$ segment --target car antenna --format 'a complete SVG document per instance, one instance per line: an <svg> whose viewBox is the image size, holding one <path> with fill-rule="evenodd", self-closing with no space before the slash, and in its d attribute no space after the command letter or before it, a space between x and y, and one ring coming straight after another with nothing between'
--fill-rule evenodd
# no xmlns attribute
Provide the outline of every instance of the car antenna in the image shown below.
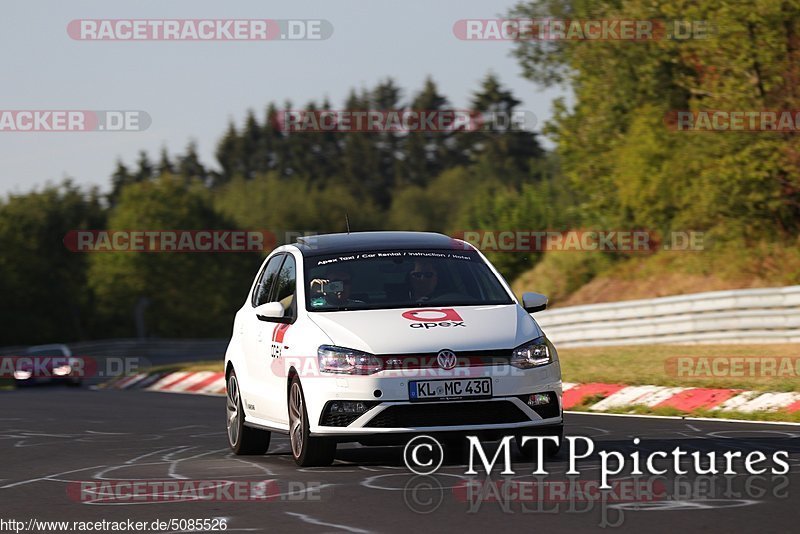
<svg viewBox="0 0 800 534"><path fill-rule="evenodd" d="M349 235L350 233L350 227L348 214L346 211L345 215L346 223L347 234Z"/></svg>

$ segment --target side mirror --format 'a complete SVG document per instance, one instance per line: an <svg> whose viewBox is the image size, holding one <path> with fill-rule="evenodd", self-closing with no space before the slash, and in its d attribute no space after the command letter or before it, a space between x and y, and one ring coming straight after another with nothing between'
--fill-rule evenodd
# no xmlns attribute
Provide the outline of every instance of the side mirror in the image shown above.
<svg viewBox="0 0 800 534"><path fill-rule="evenodd" d="M284 316L284 310L282 305L278 302L269 302L258 306L253 310L259 320L273 322L279 322Z"/></svg>
<svg viewBox="0 0 800 534"><path fill-rule="evenodd" d="M531 292L527 292L522 295L522 307L529 313L534 313L540 311L545 310L549 299L543 294Z"/></svg>

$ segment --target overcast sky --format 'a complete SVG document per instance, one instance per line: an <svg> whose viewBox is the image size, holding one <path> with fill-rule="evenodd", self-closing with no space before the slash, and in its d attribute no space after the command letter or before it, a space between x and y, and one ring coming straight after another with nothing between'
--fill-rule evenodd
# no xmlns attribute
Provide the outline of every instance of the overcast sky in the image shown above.
<svg viewBox="0 0 800 534"><path fill-rule="evenodd" d="M565 93L560 89L545 90L522 78L508 42L465 42L453 37L452 24L461 18L492 18L506 12L514 0L372 0L240 1L214 2L207 0L106 1L5 0L0 21L1 65L0 110L29 109L144 110L152 117L152 125L144 132L42 133L0 133L0 194L21 193L68 176L80 184L96 184L106 189L116 158L133 165L139 150L147 150L155 160L162 145L172 154L182 151L190 140L196 140L203 163L215 166L214 148L231 118L240 126L248 107L256 110L260 118L268 102L291 99L296 107L327 96L335 107L341 106L350 88L370 88L386 76L393 76L408 95L418 90L430 74L456 107L465 107L483 75L492 70L523 102L521 108L535 112L540 124L550 116L552 98ZM68 22L84 18L167 18L326 19L334 26L332 38L322 41L212 42L108 42L71 40L67 33Z"/></svg>

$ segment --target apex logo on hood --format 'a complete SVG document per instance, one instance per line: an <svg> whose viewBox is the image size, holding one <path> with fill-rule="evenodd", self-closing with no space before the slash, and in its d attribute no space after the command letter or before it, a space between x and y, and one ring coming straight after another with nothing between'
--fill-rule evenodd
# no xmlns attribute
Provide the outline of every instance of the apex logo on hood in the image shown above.
<svg viewBox="0 0 800 534"><path fill-rule="evenodd" d="M428 329L438 327L465 327L465 323L458 313L452 308L435 309L431 308L423 308L425 309L410 310L402 313L402 317L411 321L415 321L409 326L412 328L421 328Z"/></svg>

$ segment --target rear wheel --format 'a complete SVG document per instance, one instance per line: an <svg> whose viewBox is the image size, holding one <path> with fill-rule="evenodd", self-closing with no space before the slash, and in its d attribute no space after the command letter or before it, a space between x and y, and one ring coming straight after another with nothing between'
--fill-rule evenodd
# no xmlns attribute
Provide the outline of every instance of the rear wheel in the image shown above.
<svg viewBox="0 0 800 534"><path fill-rule="evenodd" d="M235 371L231 370L227 383L226 403L227 413L227 433L229 445L236 455L255 455L264 454L269 448L271 432L244 426L244 412L242 406L240 391Z"/></svg>
<svg viewBox="0 0 800 534"><path fill-rule="evenodd" d="M330 465L334 460L336 449L336 442L328 438L314 437L310 436L308 415L302 387L299 379L296 375L292 380L289 391L288 405L289 417L289 431L292 454L296 464L303 467Z"/></svg>

